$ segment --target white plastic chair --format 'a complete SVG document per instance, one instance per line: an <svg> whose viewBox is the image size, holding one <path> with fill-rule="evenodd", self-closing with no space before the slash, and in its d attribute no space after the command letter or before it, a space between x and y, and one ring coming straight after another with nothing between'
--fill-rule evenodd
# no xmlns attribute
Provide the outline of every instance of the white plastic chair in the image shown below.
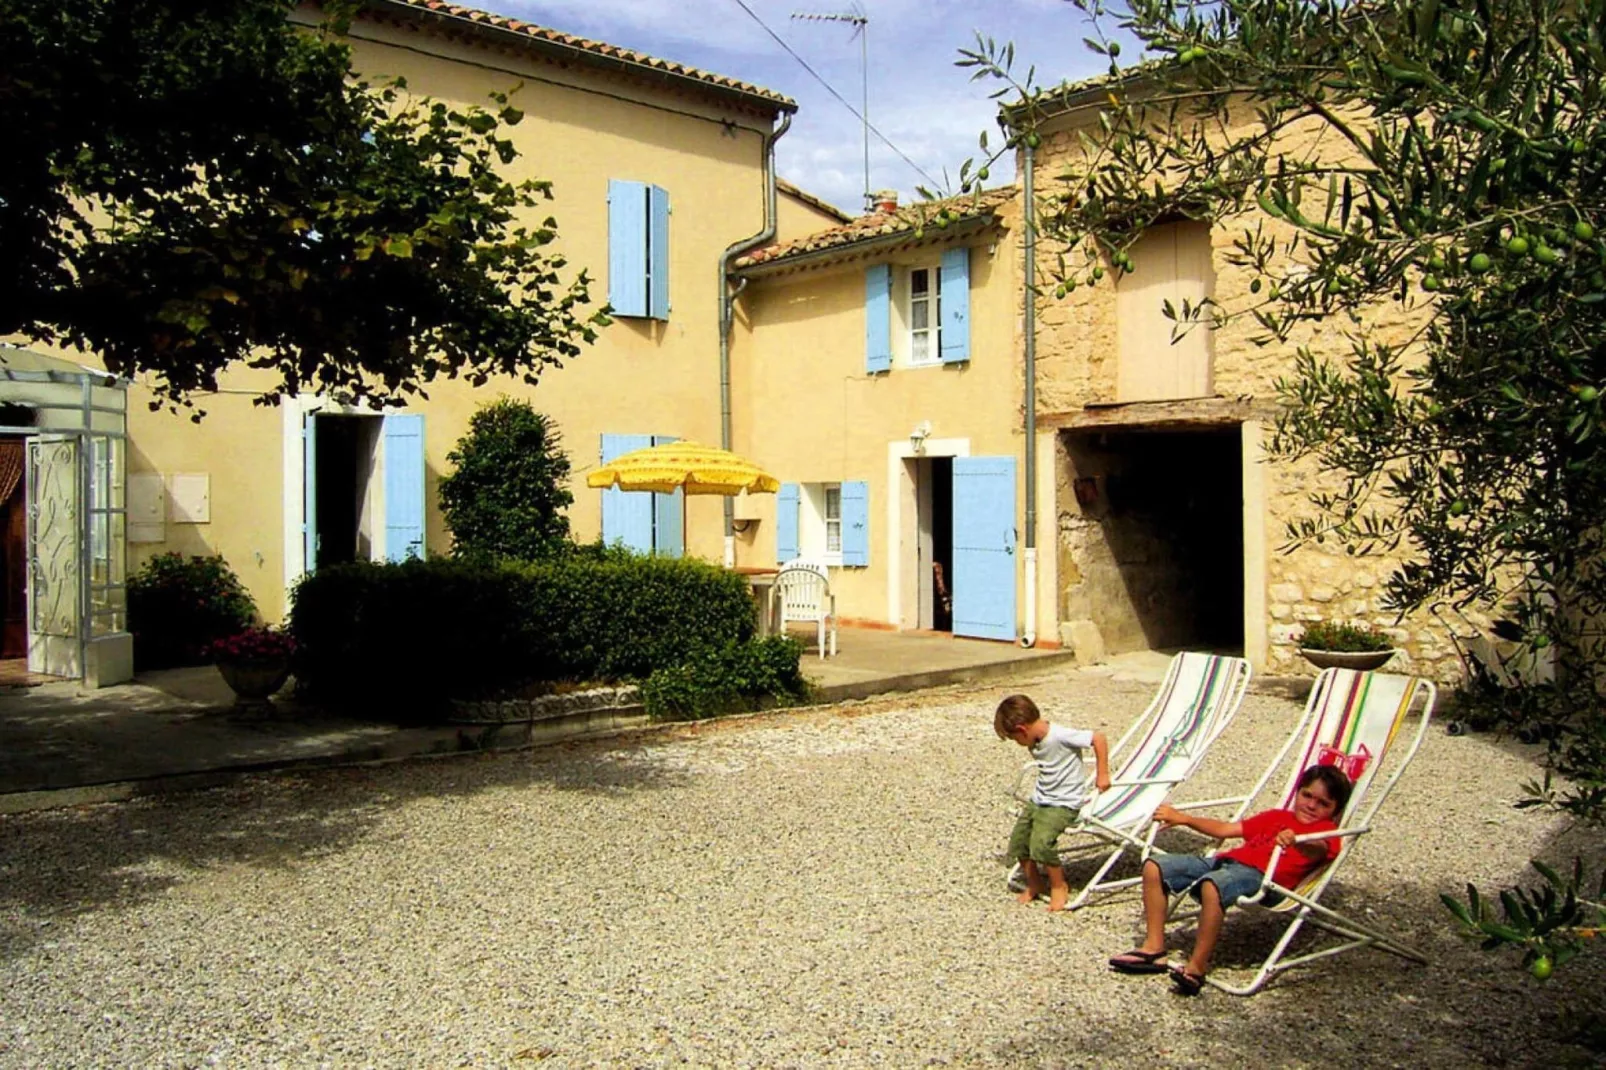
<svg viewBox="0 0 1606 1070"><path fill-rule="evenodd" d="M834 595L830 592L829 583L824 567L813 563L791 562L781 568L775 577L774 596L779 604L779 626L784 635L789 621L814 622L817 627L817 642L821 659L827 656L826 641L829 624L829 652L833 657L837 651L837 620Z"/></svg>
<svg viewBox="0 0 1606 1070"><path fill-rule="evenodd" d="M1432 682L1421 678L1329 668L1318 675L1301 718L1286 743L1247 795L1212 802L1237 805L1229 821L1240 822L1277 774L1286 776L1278 806L1291 810L1297 779L1303 770L1321 761L1348 766L1355 785L1345 813L1336 817L1338 830L1299 837L1300 841L1332 839L1346 844L1333 859L1307 875L1297 889L1283 888L1266 876L1256 895L1239 900L1239 907L1254 907L1293 916L1276 945L1246 984L1235 986L1221 981L1213 970L1205 981L1230 994L1251 995L1284 970L1360 947L1375 947L1426 965L1425 955L1370 924L1319 902L1324 890L1373 826L1376 815L1420 747L1433 713L1437 690ZM1306 920L1341 938L1339 944L1288 957L1285 953ZM1419 696L1423 706L1419 722L1400 755L1390 754L1391 746ZM1171 917L1194 917L1198 910L1176 911L1186 898L1179 894L1171 904ZM1274 873L1284 848L1276 847L1265 872ZM1391 769L1376 788L1380 768L1387 763ZM1280 896L1273 906L1261 906L1264 901Z"/></svg>

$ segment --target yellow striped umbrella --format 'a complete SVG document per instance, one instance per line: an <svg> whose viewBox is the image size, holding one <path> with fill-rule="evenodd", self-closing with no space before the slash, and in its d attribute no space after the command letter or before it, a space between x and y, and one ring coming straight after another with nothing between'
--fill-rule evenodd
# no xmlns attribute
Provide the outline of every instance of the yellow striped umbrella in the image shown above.
<svg viewBox="0 0 1606 1070"><path fill-rule="evenodd" d="M750 462L728 451L688 441L679 441L627 452L604 464L586 477L588 486L594 488L618 487L623 490L669 493L681 488L687 495L715 495L734 496L745 490L751 493L775 493L779 488L779 482Z"/></svg>

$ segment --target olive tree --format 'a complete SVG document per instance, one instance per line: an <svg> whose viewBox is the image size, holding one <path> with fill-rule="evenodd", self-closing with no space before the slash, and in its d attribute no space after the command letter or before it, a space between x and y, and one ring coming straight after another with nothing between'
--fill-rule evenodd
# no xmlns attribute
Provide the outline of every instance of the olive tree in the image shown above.
<svg viewBox="0 0 1606 1070"><path fill-rule="evenodd" d="M1300 345L1278 390L1285 407L1270 446L1274 459L1315 463L1328 477L1288 533L1290 544L1327 540L1360 555L1385 550L1398 562L1385 584L1387 604L1402 614L1445 600L1500 620L1504 636L1557 667L1554 681L1531 680L1500 700L1507 716L1541 730L1567 786L1531 785L1536 798L1598 822L1606 817L1606 728L1599 671L1606 595L1606 247L1599 234L1606 225L1606 1L1378 0L1362 4L1340 0L1128 0L1108 11L1103 0L1071 0L1090 20L1089 47L1110 60L1101 91L1041 86L1011 74L1012 49L983 38L959 62L1003 81L1013 143L1039 143L1038 125L1050 111L1084 110L1082 142L1042 223L1043 240L1059 245L1058 294L1136 269L1129 249L1149 225L1184 216L1230 233L1229 261L1253 277L1246 294L1167 310L1179 331L1246 322L1260 345L1287 345L1314 323L1344 344L1322 353ZM1491 939L1524 942L1536 971L1581 923L1580 875L1551 883L1550 913L1512 901L1504 924L1475 904L1467 917L1495 924ZM1384 341L1368 331L1369 318L1388 305L1406 308L1420 327L1405 341ZM1123 69L1115 29L1142 42L1145 61Z"/></svg>
<svg viewBox="0 0 1606 1070"><path fill-rule="evenodd" d="M311 389L395 405L440 377L463 376L476 383L503 373L533 381L543 368L578 354L607 318L587 312L586 273L566 279L563 259L550 251L557 224L537 211L552 194L549 183L501 176L518 152L505 133L522 115L505 94L465 109L410 96L401 82L375 86L354 77L342 29L355 4L327 2L323 26L293 26L294 0L223 0L198 5L162 0L9 0L0 7L0 122L9 143L0 176L0 334L93 349L115 374L145 377L161 403L183 405L192 394L213 390L224 368L241 363L272 373L261 402Z"/></svg>

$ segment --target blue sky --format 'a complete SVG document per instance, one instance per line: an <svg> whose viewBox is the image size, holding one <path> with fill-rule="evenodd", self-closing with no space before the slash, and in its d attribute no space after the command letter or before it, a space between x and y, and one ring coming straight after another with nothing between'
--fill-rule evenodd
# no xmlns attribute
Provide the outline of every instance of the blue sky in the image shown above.
<svg viewBox="0 0 1606 1070"><path fill-rule="evenodd" d="M1017 71L1035 64L1041 83L1080 78L1102 72L1107 64L1081 44L1089 29L1081 12L1063 0L745 0L746 6L856 108L861 96L860 44L849 25L792 20L793 12L832 13L861 12L869 17L869 110L871 123L927 174L940 181L945 167L955 183L960 162L976 153L977 137L984 128L997 146L996 108L986 94L1001 83L972 83L969 70L953 66L960 48L974 46L976 30L1016 46ZM800 104L792 128L777 145L780 175L851 213L862 209L863 135L858 120L777 43L735 0L465 0L471 5L748 81L787 94ZM898 190L905 204L928 179L871 134L870 188ZM1013 160L992 168L990 186L1012 178Z"/></svg>

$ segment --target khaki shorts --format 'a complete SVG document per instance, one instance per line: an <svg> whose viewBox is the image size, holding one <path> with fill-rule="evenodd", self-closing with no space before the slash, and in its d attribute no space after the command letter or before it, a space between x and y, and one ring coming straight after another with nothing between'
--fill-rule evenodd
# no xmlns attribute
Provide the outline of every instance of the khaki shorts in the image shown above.
<svg viewBox="0 0 1606 1070"><path fill-rule="evenodd" d="M1040 865L1059 866L1060 861L1056 846L1057 840L1066 828L1077 819L1079 811L1066 807L1027 803L1016 823L1009 839L1008 856L1018 861L1032 860Z"/></svg>

